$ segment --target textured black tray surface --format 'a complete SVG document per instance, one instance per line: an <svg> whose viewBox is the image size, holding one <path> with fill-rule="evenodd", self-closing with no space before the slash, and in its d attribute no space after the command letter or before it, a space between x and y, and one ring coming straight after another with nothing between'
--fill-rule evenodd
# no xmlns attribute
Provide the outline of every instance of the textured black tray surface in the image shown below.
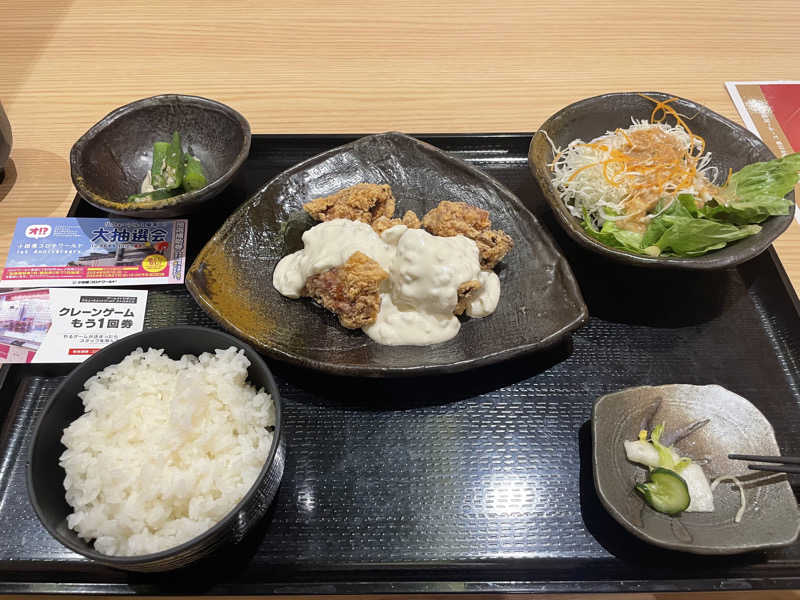
<svg viewBox="0 0 800 600"><path fill-rule="evenodd" d="M272 508L258 529L241 544L186 570L164 575L127 574L94 565L58 545L35 519L24 488L24 459L31 422L69 365L16 366L6 370L0 394L0 417L5 418L0 440L0 592L181 593L185 594L514 591L549 592L645 591L800 587L800 543L780 550L721 558L689 556L650 547L626 532L604 511L593 489L588 420L595 397L629 386L668 383L719 384L753 401L774 425L783 454L800 454L800 327L797 303L772 250L734 270L699 274L650 272L614 264L583 251L559 232L525 162L529 135L499 136L431 136L422 138L488 171L515 192L553 234L574 269L591 313L591 321L568 341L547 352L459 374L403 380L368 380L327 376L271 362L283 398L288 452L284 479ZM220 210L190 216L191 258L235 206L283 168L354 137L320 136L254 136L249 161L218 203ZM151 289L145 326L212 323L181 287ZM78 202L71 211L78 216L99 215L93 208Z"/></svg>

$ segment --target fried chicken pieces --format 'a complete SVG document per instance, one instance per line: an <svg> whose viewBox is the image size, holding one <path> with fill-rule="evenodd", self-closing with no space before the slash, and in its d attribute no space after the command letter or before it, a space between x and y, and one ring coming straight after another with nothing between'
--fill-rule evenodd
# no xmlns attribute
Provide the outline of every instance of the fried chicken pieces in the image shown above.
<svg viewBox="0 0 800 600"><path fill-rule="evenodd" d="M396 203L389 185L360 183L325 197L318 198L303 205L304 210L314 219L322 222L340 218L363 222L371 225L379 235L384 231L398 224L403 224L410 228L420 228L421 224L417 215L412 211L406 211L402 219L393 218Z"/></svg>
<svg viewBox="0 0 800 600"><path fill-rule="evenodd" d="M513 246L513 241L510 236L501 230L491 230L491 223L488 211L460 202L441 201L437 207L427 213L422 220L422 225L430 234L447 237L461 234L475 241L479 251L481 268L485 270L492 270L508 252Z"/></svg>
<svg viewBox="0 0 800 600"><path fill-rule="evenodd" d="M400 224L404 225L410 229L418 229L421 227L421 223L417 215L412 210L407 210L402 219L394 218L388 218L385 216L380 216L371 223L372 228L380 235L386 230Z"/></svg>
<svg viewBox="0 0 800 600"><path fill-rule="evenodd" d="M413 211L406 211L402 219L393 217L396 203L389 185L360 183L325 197L315 199L303 205L304 210L317 221L328 221L343 218L367 223L380 235L389 228L402 224L411 229L423 228L433 235L444 237L462 235L474 241L478 247L480 264L483 270L492 270L513 247L513 239L502 230L492 230L488 211L460 202L441 201L438 206L425 214L421 221ZM337 315L343 327L355 329L374 323L380 309L379 284L390 276L377 262L360 252L356 252L342 265L309 277L303 291L303 296L309 296ZM463 315L472 296L482 286L478 280L471 280L460 285L458 289L458 302L453 314Z"/></svg>
<svg viewBox="0 0 800 600"><path fill-rule="evenodd" d="M458 302L453 312L454 314L458 316L463 314L467 308L469 302L472 298L473 293L481 288L481 283L476 280L470 280L460 285L457 291L458 298Z"/></svg>
<svg viewBox="0 0 800 600"><path fill-rule="evenodd" d="M380 217L392 218L395 210L395 201L389 185L360 183L325 197L315 199L303 205L304 210L317 221L327 221L340 218L353 220L371 224Z"/></svg>
<svg viewBox="0 0 800 600"><path fill-rule="evenodd" d="M308 278L303 291L303 296L309 296L337 315L342 326L351 329L357 329L375 322L380 308L379 284L390 276L377 262L358 250L341 266L324 271Z"/></svg>

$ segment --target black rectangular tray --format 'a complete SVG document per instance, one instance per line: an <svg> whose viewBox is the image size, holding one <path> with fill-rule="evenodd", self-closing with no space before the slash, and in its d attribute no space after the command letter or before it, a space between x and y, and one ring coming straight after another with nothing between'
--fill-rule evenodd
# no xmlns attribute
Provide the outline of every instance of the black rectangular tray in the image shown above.
<svg viewBox="0 0 800 600"><path fill-rule="evenodd" d="M669 383L720 384L752 400L773 424L783 453L800 455L800 312L797 299L772 249L738 268L714 273L653 272L609 263L582 250L561 233L530 174L526 158L530 134L428 135L420 137L487 171L514 191L548 228L571 263L591 313L590 322L567 341L547 352L455 375L383 382L326 376L270 361L282 393L288 449L286 471L276 500L260 526L240 544L181 571L164 574L128 574L95 565L60 546L45 531L31 510L25 488L25 457L32 419L71 365L33 365L4 367L0 398L0 593L219 594L674 591L800 587L800 543L778 550L720 558L685 555L651 547L626 532L602 508L593 487L588 420L594 398L632 385ZM243 170L224 194L204 211L189 218L189 261L231 212L274 175L305 158L359 137L326 135L256 135ZM180 286L151 288L145 327L185 324L214 325ZM70 215L101 216L94 208L76 199Z"/></svg>

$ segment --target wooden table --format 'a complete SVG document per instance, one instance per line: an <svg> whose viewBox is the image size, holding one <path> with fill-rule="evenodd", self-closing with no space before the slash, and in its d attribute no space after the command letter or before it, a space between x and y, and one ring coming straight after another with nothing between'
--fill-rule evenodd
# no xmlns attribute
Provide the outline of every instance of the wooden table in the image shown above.
<svg viewBox="0 0 800 600"><path fill-rule="evenodd" d="M14 146L8 179L0 186L0 256L5 256L17 216L63 216L75 194L69 178L68 155L72 143L107 112L134 99L171 91L212 97L239 109L257 133L372 132L396 129L409 132L474 132L533 131L550 114L576 99L608 91L657 89L694 99L735 120L739 119L723 85L725 80L778 79L794 76L800 53L792 23L800 23L800 2L697 2L685 0L645 6L635 0L483 3L457 2L206 2L35 0L26 2L0 1L0 96L14 128ZM800 289L800 226L796 224L775 244L796 289Z"/></svg>
<svg viewBox="0 0 800 600"><path fill-rule="evenodd" d="M531 132L552 113L574 100L608 91L660 90L691 98L739 122L723 84L727 80L772 80L796 77L800 51L796 38L800 4L794 0L779 2L674 1L660 4L621 0L610 3L586 0L483 2L250 2L170 1L0 0L0 98L13 125L14 146L6 180L0 187L0 256L5 257L17 216L63 216L74 195L67 164L70 146L87 128L117 106L142 97L173 91L215 98L241 111L257 133L368 132L395 130L410 132ZM800 288L800 227L795 223L775 244L796 290Z"/></svg>

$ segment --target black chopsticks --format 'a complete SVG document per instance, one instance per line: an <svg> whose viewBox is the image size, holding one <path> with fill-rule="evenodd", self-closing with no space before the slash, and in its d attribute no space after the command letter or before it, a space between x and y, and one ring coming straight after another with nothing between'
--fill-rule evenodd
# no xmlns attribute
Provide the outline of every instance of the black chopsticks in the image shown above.
<svg viewBox="0 0 800 600"><path fill-rule="evenodd" d="M776 464L751 464L747 467L752 470L800 474L800 457L782 456L768 456L752 455L730 454L728 458L734 460L740 460L753 461L767 463L778 463Z"/></svg>

